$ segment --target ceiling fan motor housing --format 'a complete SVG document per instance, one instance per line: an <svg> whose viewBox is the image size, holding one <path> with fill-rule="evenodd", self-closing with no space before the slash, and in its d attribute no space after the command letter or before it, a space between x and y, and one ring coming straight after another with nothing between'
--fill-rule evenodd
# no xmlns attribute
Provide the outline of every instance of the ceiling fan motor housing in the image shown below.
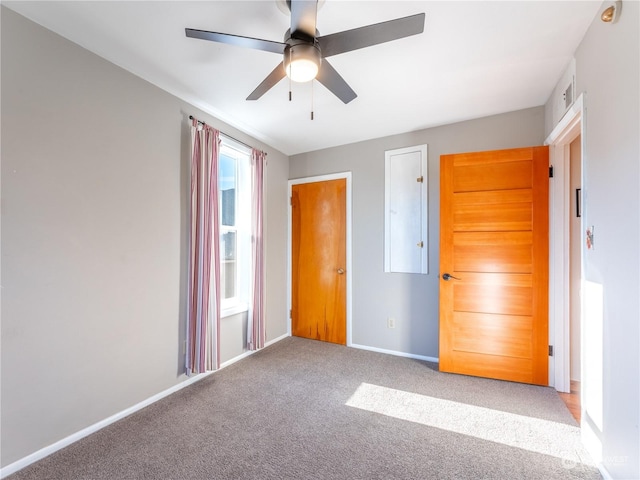
<svg viewBox="0 0 640 480"><path fill-rule="evenodd" d="M297 39L289 36L285 40L287 44L284 51L283 65L286 73L292 80L302 82L312 80L317 74L320 68L322 61L322 57L320 49L315 40Z"/></svg>

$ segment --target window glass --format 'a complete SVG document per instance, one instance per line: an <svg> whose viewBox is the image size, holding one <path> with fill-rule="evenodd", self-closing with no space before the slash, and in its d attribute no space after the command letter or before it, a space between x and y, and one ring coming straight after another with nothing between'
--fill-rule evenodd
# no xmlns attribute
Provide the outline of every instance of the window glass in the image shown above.
<svg viewBox="0 0 640 480"><path fill-rule="evenodd" d="M227 231L222 233L220 246L222 259L221 264L221 295L222 299L228 299L236 296L237 272L237 252L236 231Z"/></svg>
<svg viewBox="0 0 640 480"><path fill-rule="evenodd" d="M236 159L221 153L219 167L219 188L221 196L221 224L224 226L235 226L237 178L236 168L237 168Z"/></svg>
<svg viewBox="0 0 640 480"><path fill-rule="evenodd" d="M220 255L220 285L222 316L238 313L246 310L248 302L250 280L251 239L250 226L251 215L250 206L250 152L242 146L222 136L219 160L218 182L219 188Z"/></svg>

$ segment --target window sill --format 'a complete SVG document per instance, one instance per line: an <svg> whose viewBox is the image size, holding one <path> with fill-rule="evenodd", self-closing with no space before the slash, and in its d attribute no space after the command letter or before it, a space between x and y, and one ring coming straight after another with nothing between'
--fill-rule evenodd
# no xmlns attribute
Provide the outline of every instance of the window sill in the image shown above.
<svg viewBox="0 0 640 480"><path fill-rule="evenodd" d="M223 318L243 313L248 311L248 304L243 302L237 302L235 303L231 303L225 306L221 309L221 313L220 317Z"/></svg>

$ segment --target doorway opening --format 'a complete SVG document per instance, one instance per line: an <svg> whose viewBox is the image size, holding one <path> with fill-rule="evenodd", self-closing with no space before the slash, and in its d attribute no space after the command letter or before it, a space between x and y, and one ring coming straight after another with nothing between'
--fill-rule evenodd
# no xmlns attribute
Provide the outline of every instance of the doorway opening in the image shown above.
<svg viewBox="0 0 640 480"><path fill-rule="evenodd" d="M581 298L580 293L582 273L581 256L581 248L582 238L581 233L582 201L581 197L582 191L581 185L582 177L582 137L580 133L569 145L569 161L568 166L569 188L567 193L570 207L568 220L569 228L569 360L569 369L570 389L569 393L559 393L567 407L579 424L581 420L581 403L580 398L581 370Z"/></svg>

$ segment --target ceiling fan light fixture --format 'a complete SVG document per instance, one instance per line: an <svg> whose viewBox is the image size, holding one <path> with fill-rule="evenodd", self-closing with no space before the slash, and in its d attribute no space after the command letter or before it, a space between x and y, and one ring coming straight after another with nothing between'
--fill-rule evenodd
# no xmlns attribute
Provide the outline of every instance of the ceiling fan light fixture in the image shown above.
<svg viewBox="0 0 640 480"><path fill-rule="evenodd" d="M284 55L284 66L286 75L293 81L303 83L315 79L318 74L321 62L321 57L320 52L315 46L306 44L301 44L286 48Z"/></svg>
<svg viewBox="0 0 640 480"><path fill-rule="evenodd" d="M290 63L287 67L286 73L289 78L293 81L301 83L307 82L315 79L318 73L318 65L311 60L305 59L299 59Z"/></svg>

